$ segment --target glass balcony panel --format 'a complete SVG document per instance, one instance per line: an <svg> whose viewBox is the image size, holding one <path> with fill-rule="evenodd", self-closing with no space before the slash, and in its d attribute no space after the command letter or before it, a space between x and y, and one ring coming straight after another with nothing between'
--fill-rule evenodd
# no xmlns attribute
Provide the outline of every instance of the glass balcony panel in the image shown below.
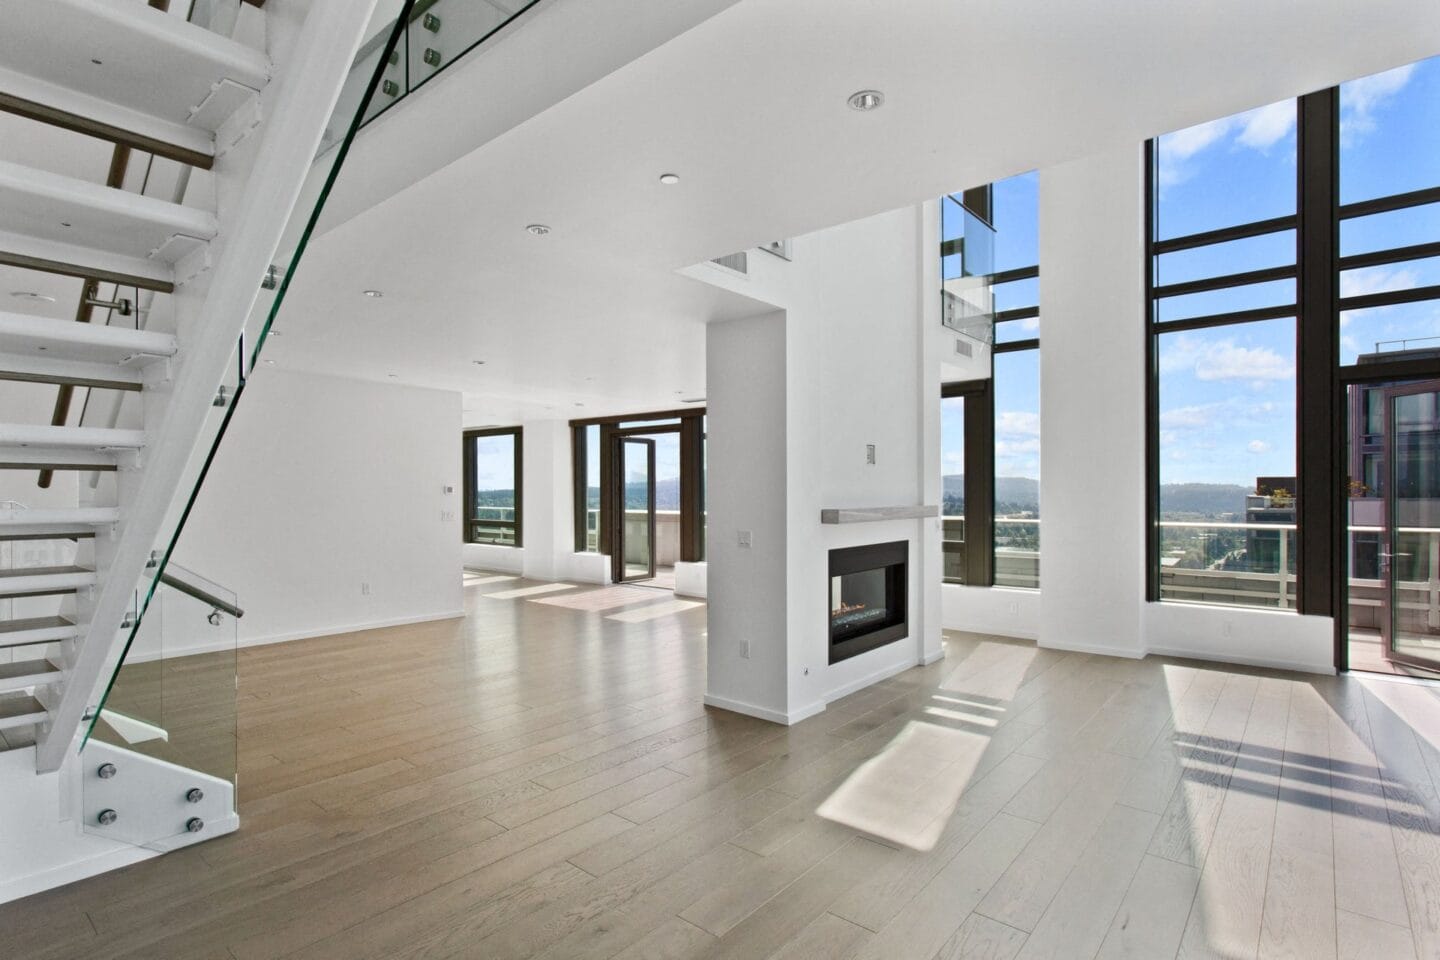
<svg viewBox="0 0 1440 960"><path fill-rule="evenodd" d="M1292 523L1215 523L1199 521L1160 521L1160 591L1162 600L1291 609L1295 608L1296 526Z"/></svg>

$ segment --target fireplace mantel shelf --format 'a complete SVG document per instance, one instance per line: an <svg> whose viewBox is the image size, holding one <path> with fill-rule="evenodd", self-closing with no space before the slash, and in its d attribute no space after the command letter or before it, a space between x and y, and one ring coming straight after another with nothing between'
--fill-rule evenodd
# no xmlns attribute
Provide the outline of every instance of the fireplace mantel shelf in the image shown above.
<svg viewBox="0 0 1440 960"><path fill-rule="evenodd" d="M821 524L841 524L939 517L939 508L935 505L915 505L857 508L821 508Z"/></svg>

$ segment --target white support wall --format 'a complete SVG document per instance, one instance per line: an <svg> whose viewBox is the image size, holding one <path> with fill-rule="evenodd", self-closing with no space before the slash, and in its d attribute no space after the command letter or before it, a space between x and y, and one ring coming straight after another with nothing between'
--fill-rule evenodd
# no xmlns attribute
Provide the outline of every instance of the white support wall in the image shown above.
<svg viewBox="0 0 1440 960"><path fill-rule="evenodd" d="M742 279L702 265L688 274L783 308L760 317L711 324L707 339L708 481L710 524L707 547L710 610L707 702L790 723L818 712L831 700L940 655L938 604L931 599L940 579L937 520L897 520L863 524L821 525L821 508L938 503L938 483L927 474L926 431L939 382L927 370L921 281L934 237L933 211L917 205L794 239L791 262L752 254L750 276ZM828 663L828 552L834 548L899 540L909 541L909 637L833 665ZM866 444L876 445L876 463L866 464ZM751 533L751 547L737 545L742 529ZM783 574L772 569L778 550L784 555Z"/></svg>

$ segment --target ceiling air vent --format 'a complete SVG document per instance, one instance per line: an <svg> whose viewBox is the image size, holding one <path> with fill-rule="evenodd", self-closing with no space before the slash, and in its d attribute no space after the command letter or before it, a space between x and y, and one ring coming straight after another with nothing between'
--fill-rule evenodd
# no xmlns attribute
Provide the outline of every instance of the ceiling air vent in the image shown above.
<svg viewBox="0 0 1440 960"><path fill-rule="evenodd" d="M729 255L712 259L711 263L744 275L748 275L748 258L746 252L740 252Z"/></svg>

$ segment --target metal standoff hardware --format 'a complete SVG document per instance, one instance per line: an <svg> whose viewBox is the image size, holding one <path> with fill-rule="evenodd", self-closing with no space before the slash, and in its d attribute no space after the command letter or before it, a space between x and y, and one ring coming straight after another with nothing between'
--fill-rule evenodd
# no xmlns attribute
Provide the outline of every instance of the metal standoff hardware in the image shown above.
<svg viewBox="0 0 1440 960"><path fill-rule="evenodd" d="M204 820L198 817L187 820L186 827L187 832L194 833L201 832L204 828Z"/></svg>
<svg viewBox="0 0 1440 960"><path fill-rule="evenodd" d="M114 777L117 773L117 767L112 763L107 762L101 764L97 770L98 777L102 779L109 779Z"/></svg>
<svg viewBox="0 0 1440 960"><path fill-rule="evenodd" d="M200 788L196 787L188 790L185 795L185 799L191 803L199 803L204 797L204 791Z"/></svg>
<svg viewBox="0 0 1440 960"><path fill-rule="evenodd" d="M108 826L114 824L118 818L118 816L115 810L106 808L98 814L97 820L100 825Z"/></svg>

